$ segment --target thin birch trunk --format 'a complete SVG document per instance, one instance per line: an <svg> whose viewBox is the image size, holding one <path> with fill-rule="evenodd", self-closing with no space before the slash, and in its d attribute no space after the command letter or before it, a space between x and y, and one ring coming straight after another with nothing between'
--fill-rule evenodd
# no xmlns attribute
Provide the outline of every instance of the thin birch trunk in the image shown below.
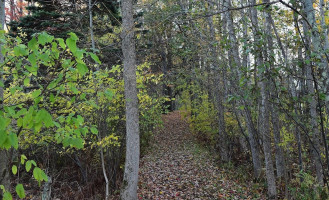
<svg viewBox="0 0 329 200"><path fill-rule="evenodd" d="M269 84L270 88L273 88L272 92L272 99L273 103L271 105L271 117L273 128L275 148L275 152L277 176L278 177L280 178L285 175L285 163L284 152L282 148L279 144L281 143L281 137L280 132L279 117L276 109L275 108L275 102L277 102L278 95L277 94L273 94L275 92L274 87L275 89L275 84L274 86L275 81L273 77L269 77L270 81L271 80ZM271 68L273 68L275 62L273 41L272 34L272 26L275 30L275 26L269 9L267 8L264 13L265 15L265 27L267 43L267 58ZM280 46L282 50L282 53L284 57L284 64L288 63L287 62L286 54L282 47L282 45L279 37L277 36L278 43L281 44ZM264 0L264 3L269 3L270 1L268 0ZM276 30L273 31L276 32Z"/></svg>
<svg viewBox="0 0 329 200"><path fill-rule="evenodd" d="M89 0L88 4L89 12L89 26L91 39L92 45L92 49L94 53L95 51L95 42L93 28L93 23L92 8L92 2L93 1Z"/></svg>
<svg viewBox="0 0 329 200"><path fill-rule="evenodd" d="M217 144L220 150L221 160L225 162L229 162L228 147L227 134L225 128L225 110L223 102L223 96L224 96L222 80L221 79L221 71L219 65L219 60L217 51L216 46L212 44L212 40L209 47L211 52L211 58L213 67L215 70L215 84L216 90L215 94L218 111L218 121L219 125L218 132L218 144ZM215 41L215 32L212 17L208 17L208 22L210 34L210 38L213 38Z"/></svg>
<svg viewBox="0 0 329 200"><path fill-rule="evenodd" d="M324 185L323 178L323 170L321 162L320 139L320 135L318 123L317 105L315 85L313 85L317 83L314 82L313 73L312 65L306 64L306 82L308 95L310 95L311 100L309 104L310 116L310 121L313 143L311 146L311 148L315 166L317 179L320 185ZM318 33L313 29L317 28L312 0L303 0L302 2L304 7L304 11L308 22L303 21L303 26L305 35L306 43L306 52L305 56L306 60L311 60L310 53L316 53L314 54L320 53L319 48L321 48L320 39ZM307 36L310 32L311 37ZM321 67L322 63L318 66Z"/></svg>
<svg viewBox="0 0 329 200"><path fill-rule="evenodd" d="M257 12L256 8L250 7L251 19L253 26L254 41L256 46L256 50L255 57L257 67L264 67L264 72L259 74L261 79L259 83L260 89L260 93L261 97L259 113L259 131L262 135L263 142L263 146L265 158L266 176L268 187L268 195L269 199L276 199L277 194L276 189L276 185L272 158L271 149L271 138L269 126L269 103L268 99L269 95L268 90L268 83L267 81L268 77L263 73L268 70L265 65L263 61L263 54L262 56L263 49L258 46L261 39L259 34L258 19ZM251 0L249 5L255 5L257 1Z"/></svg>
<svg viewBox="0 0 329 200"><path fill-rule="evenodd" d="M239 95L244 96L242 92L238 85L237 87L236 81L240 80L241 75L239 70L241 69L241 61L240 59L238 46L234 28L232 15L230 11L227 11L225 15L225 22L226 20L231 49L229 51L229 61L231 66L234 73L234 76L236 80L233 80L232 83L239 94ZM244 100L242 100L243 106L244 104L244 109L246 121L248 132L249 140L252 156L254 171L255 177L257 178L260 176L261 172L261 163L259 149L258 147L256 138L257 132L254 125L250 111L249 107L250 107L248 103ZM229 9L231 5L230 0L225 0L224 3L224 8Z"/></svg>

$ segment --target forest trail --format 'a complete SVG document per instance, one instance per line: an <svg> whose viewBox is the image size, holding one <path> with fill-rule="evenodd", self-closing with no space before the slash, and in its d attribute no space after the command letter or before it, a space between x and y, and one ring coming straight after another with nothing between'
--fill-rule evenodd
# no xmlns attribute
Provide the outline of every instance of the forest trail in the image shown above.
<svg viewBox="0 0 329 200"><path fill-rule="evenodd" d="M193 139L189 129L188 123L181 118L180 113L177 111L163 116L164 126L154 137L150 145L149 150L141 160L140 169L138 195L139 199L191 199L195 200L216 199L262 199L261 197L255 198L255 193L250 188L241 186L233 180L229 180L228 175L216 166L219 166L211 156L208 151L200 148Z"/></svg>

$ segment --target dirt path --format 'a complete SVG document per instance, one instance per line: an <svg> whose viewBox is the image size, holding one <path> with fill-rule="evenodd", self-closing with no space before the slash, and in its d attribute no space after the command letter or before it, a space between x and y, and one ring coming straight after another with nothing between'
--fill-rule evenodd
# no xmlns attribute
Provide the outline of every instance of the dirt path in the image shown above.
<svg viewBox="0 0 329 200"><path fill-rule="evenodd" d="M252 198L252 192L247 188L239 185L235 182L227 179L221 170L216 167L216 164L207 151L200 149L199 145L196 145L191 136L188 125L181 117L178 111L164 116L164 128L155 137L147 153L141 160L138 195L140 199L191 199L196 200L213 199L262 199L260 198Z"/></svg>

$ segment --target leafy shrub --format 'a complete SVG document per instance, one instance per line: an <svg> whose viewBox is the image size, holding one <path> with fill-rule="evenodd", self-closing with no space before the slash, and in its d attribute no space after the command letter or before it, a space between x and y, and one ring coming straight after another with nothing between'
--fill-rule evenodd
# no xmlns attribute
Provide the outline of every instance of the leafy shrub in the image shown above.
<svg viewBox="0 0 329 200"><path fill-rule="evenodd" d="M40 186L41 181L48 181L48 177L39 165L44 167L51 177L58 172L58 167L75 164L80 170L84 180L87 181L88 169L97 167L100 163L98 152L105 151L107 169L110 174L113 188L117 186L116 178L120 173L120 167L123 162L125 134L125 118L124 91L122 73L122 67L118 65L104 70L94 70L101 62L95 54L86 51L77 47L78 38L74 33L70 33L68 39L55 38L45 33L41 33L32 38L27 44L23 44L21 39L7 37L3 31L1 35L2 51L5 59L1 67L2 80L0 82L0 87L5 89L0 112L0 148L10 149L12 147L18 150L18 159L14 158L13 174L26 174L32 169L34 179L38 181ZM161 106L162 100L149 93L148 86L159 82L161 76L152 74L148 62L138 67L138 74L137 81L139 90L141 139L143 147L147 145L153 129L161 123ZM25 196L24 188L18 183L17 195L21 197ZM1 186L5 197L10 200L12 195ZM18 182L22 181L25 176L19 175ZM44 152L48 152L48 156L44 156Z"/></svg>

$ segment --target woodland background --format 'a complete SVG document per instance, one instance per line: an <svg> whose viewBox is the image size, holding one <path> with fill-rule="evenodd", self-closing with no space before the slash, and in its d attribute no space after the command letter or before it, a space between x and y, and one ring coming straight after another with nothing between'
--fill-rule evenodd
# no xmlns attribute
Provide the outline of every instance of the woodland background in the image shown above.
<svg viewBox="0 0 329 200"><path fill-rule="evenodd" d="M123 181L125 161L129 161L125 154L130 147L126 145L126 128L131 121L125 116L126 108L124 81L125 48L123 38L131 33L136 49L136 74L141 157L146 152L155 132L163 126L161 115L172 110L181 110L182 115L188 122L194 137L211 152L220 167L230 169L240 177L238 181L252 183L255 188L266 189L268 199L328 199L329 157L328 142L329 118L329 57L329 2L325 0L153 0L134 1L133 12L134 28L127 28L120 1L108 0L1 0L1 22L4 27L0 37L2 55L1 59L0 160L0 181L3 199L41 197L45 199L56 198L65 199L105 199L118 194Z"/></svg>

